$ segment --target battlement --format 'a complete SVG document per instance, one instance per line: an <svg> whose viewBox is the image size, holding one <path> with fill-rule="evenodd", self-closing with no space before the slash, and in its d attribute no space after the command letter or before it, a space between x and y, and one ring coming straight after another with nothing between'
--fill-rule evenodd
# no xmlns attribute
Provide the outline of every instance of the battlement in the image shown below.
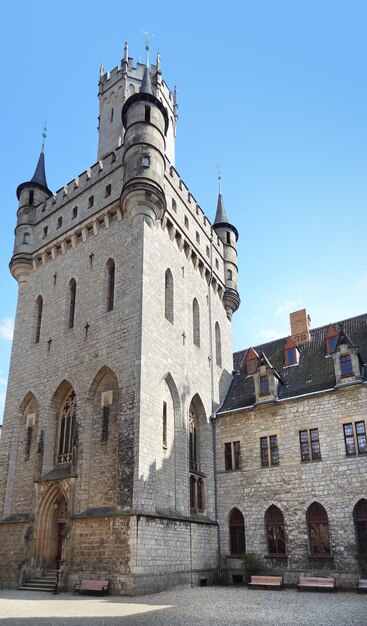
<svg viewBox="0 0 367 626"><path fill-rule="evenodd" d="M118 167L122 165L122 151L117 149L96 162L91 167L84 171L65 185L59 189L41 205L37 208L37 222L45 218L45 216L62 208L72 200L76 200L78 196L93 186L98 181L107 176Z"/></svg>

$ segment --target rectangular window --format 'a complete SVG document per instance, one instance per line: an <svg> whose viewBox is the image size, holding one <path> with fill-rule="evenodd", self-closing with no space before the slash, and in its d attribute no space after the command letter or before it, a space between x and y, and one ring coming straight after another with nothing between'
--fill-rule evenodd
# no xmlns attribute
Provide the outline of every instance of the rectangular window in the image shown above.
<svg viewBox="0 0 367 626"><path fill-rule="evenodd" d="M355 423L355 427L356 431L357 439L358 450L359 454L366 454L367 452L367 447L366 434L365 423L364 421L360 421Z"/></svg>
<svg viewBox="0 0 367 626"><path fill-rule="evenodd" d="M141 162L143 167L145 168L149 168L150 166L150 159L149 155L143 155L141 158Z"/></svg>
<svg viewBox="0 0 367 626"><path fill-rule="evenodd" d="M29 204L32 205L33 205L34 197L34 192L32 189L29 193Z"/></svg>
<svg viewBox="0 0 367 626"><path fill-rule="evenodd" d="M234 465L234 469L240 469L240 443L239 441L235 441L234 443L233 441L233 447Z"/></svg>
<svg viewBox="0 0 367 626"><path fill-rule="evenodd" d="M151 111L149 106L145 106L145 122L149 123L150 121L150 115Z"/></svg>
<svg viewBox="0 0 367 626"><path fill-rule="evenodd" d="M186 215L184 218L184 223L186 228L189 228L189 221Z"/></svg>
<svg viewBox="0 0 367 626"><path fill-rule="evenodd" d="M102 407L102 422L101 437L101 441L102 443L106 443L108 439L109 413L110 415L110 406L107 405Z"/></svg>
<svg viewBox="0 0 367 626"><path fill-rule="evenodd" d="M225 463L225 470L227 471L232 470L236 470L240 469L240 442L238 441L233 442L225 443L224 449Z"/></svg>
<svg viewBox="0 0 367 626"><path fill-rule="evenodd" d="M89 208L93 207L94 203L94 197L92 194L88 199L88 208Z"/></svg>
<svg viewBox="0 0 367 626"><path fill-rule="evenodd" d="M75 219L77 216L78 211L78 207L77 206L73 208L72 213L72 219Z"/></svg>
<svg viewBox="0 0 367 626"><path fill-rule="evenodd" d="M48 231L48 226L45 226L43 229L43 233L42 237L44 238L47 237Z"/></svg>
<svg viewBox="0 0 367 626"><path fill-rule="evenodd" d="M261 395L265 395L269 394L269 377L267 376L261 376L260 379L260 393Z"/></svg>
<svg viewBox="0 0 367 626"><path fill-rule="evenodd" d="M198 232L196 230L196 241L199 245L200 243L200 236Z"/></svg>
<svg viewBox="0 0 367 626"><path fill-rule="evenodd" d="M321 453L319 439L318 428L313 429L300 431L299 435L300 439L301 457L301 461L320 460L321 458Z"/></svg>
<svg viewBox="0 0 367 626"><path fill-rule="evenodd" d="M275 466L279 465L279 453L278 448L277 435L273 435L269 437L261 437L260 440L261 464L264 467L269 467L269 465Z"/></svg>
<svg viewBox="0 0 367 626"><path fill-rule="evenodd" d="M57 221L57 229L59 229L62 225L62 217L59 217Z"/></svg>
<svg viewBox="0 0 367 626"><path fill-rule="evenodd" d="M353 425L352 423L348 423L343 425L344 433L345 445L346 449L346 453L348 456L357 454L356 453L356 449L354 436Z"/></svg>
<svg viewBox="0 0 367 626"><path fill-rule="evenodd" d="M346 451L347 456L353 456L357 454L357 450L359 455L367 454L367 443L365 422L363 421L353 423L348 423L343 425L345 443Z"/></svg>
<svg viewBox="0 0 367 626"><path fill-rule="evenodd" d="M162 444L164 449L167 449L167 404L164 400L163 402L162 421Z"/></svg>
<svg viewBox="0 0 367 626"><path fill-rule="evenodd" d="M296 349L292 347L287 349L287 355L286 362L287 360L287 365L294 365L296 362Z"/></svg>
<svg viewBox="0 0 367 626"><path fill-rule="evenodd" d="M105 189L105 197L107 197L111 195L111 184L108 184Z"/></svg>
<svg viewBox="0 0 367 626"><path fill-rule="evenodd" d="M353 375L353 369L352 365L351 356L348 354L340 356L340 361L341 375L342 377L346 376L350 376Z"/></svg>
<svg viewBox="0 0 367 626"><path fill-rule="evenodd" d="M225 443L225 470L228 471L233 469L232 462L232 444L230 443Z"/></svg>

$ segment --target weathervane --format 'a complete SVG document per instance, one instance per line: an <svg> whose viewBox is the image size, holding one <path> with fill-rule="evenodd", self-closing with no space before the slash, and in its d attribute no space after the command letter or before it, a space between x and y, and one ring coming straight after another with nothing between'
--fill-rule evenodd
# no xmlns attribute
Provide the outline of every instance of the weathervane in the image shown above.
<svg viewBox="0 0 367 626"><path fill-rule="evenodd" d="M218 171L218 176L219 190L219 194L221 194L221 180L222 178L221 173L222 163L218 163L216 166L216 167Z"/></svg>
<svg viewBox="0 0 367 626"><path fill-rule="evenodd" d="M47 126L46 128L47 123L47 119L46 118L45 123L43 128L42 139L42 146L41 151L43 152L44 150L45 140L47 136Z"/></svg>
<svg viewBox="0 0 367 626"><path fill-rule="evenodd" d="M146 65L149 69L150 65L150 61L149 56L150 47L149 38L153 36L153 33L145 31L143 31L144 36L145 34L146 40L146 44L145 48L146 52Z"/></svg>

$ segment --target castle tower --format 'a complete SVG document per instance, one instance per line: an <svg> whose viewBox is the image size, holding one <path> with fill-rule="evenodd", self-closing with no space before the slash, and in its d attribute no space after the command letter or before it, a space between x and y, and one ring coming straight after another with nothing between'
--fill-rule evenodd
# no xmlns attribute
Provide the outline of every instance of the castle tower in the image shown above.
<svg viewBox="0 0 367 626"><path fill-rule="evenodd" d="M219 189L217 208L213 227L223 244L224 260L224 271L225 291L223 301L229 320L240 305L240 299L238 291L237 240L238 242L238 232L234 225L229 223L226 214L221 189Z"/></svg>
<svg viewBox="0 0 367 626"><path fill-rule="evenodd" d="M232 373L231 315L238 305L235 228L221 218L214 228L173 166L174 143L177 114L177 90L172 95L162 78L159 55L156 66L134 66L126 47L121 67L100 75L100 117L98 161L52 195L45 180L43 151L33 180L18 187L20 203L11 271L23 288L19 290L15 330L2 437L0 445L0 544L4 553L0 563L0 585L16 586L47 567L60 569L61 588L67 589L83 576L110 579L112 592L129 594L157 590L179 583L213 578L217 565L217 536L212 429L211 421L227 390ZM232 268L232 280L226 274Z"/></svg>
<svg viewBox="0 0 367 626"><path fill-rule="evenodd" d="M15 231L15 240L13 254L10 264L10 270L14 278L21 284L27 280L27 277L32 270L32 254L37 247L34 232L34 226L37 207L46 201L52 194L47 185L45 170L44 144L42 148L34 174L30 181L22 183L17 187L17 197L19 201L19 206L17 214L17 223Z"/></svg>

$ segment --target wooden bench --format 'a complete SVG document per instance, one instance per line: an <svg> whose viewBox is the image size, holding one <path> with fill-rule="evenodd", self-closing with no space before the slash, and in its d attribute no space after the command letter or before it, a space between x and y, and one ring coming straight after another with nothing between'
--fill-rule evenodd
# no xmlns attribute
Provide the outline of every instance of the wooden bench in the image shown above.
<svg viewBox="0 0 367 626"><path fill-rule="evenodd" d="M74 584L73 593L87 592L91 592L108 593L109 580L102 580L82 579L78 582Z"/></svg>
<svg viewBox="0 0 367 626"><path fill-rule="evenodd" d="M367 579L360 579L358 582L357 588L358 594L360 591L364 591L367 592Z"/></svg>
<svg viewBox="0 0 367 626"><path fill-rule="evenodd" d="M283 576L255 576L253 575L248 585L249 588L253 588L260 587L268 589L268 588L277 589L284 589L283 580Z"/></svg>
<svg viewBox="0 0 367 626"><path fill-rule="evenodd" d="M297 590L304 589L326 589L336 590L335 581L334 577L327 578L319 577L299 577L297 585Z"/></svg>

